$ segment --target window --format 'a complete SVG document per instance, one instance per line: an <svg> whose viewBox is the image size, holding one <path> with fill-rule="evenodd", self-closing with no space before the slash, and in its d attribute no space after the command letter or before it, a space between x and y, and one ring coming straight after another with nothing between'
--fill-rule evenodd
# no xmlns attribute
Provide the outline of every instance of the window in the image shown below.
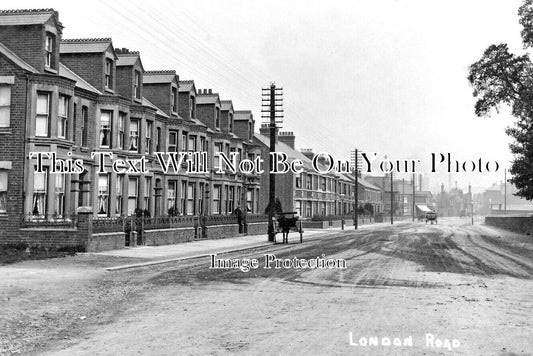
<svg viewBox="0 0 533 356"><path fill-rule="evenodd" d="M69 98L63 95L60 95L59 98L58 110L57 127L57 134L58 138L67 138L68 122L69 99Z"/></svg>
<svg viewBox="0 0 533 356"><path fill-rule="evenodd" d="M207 143L206 138L201 136L200 139L200 146L199 148L201 152L207 152ZM204 159L203 154L201 157L201 166L203 171L207 171L207 159Z"/></svg>
<svg viewBox="0 0 533 356"><path fill-rule="evenodd" d="M229 113L229 131L232 132L233 132L233 114L231 113Z"/></svg>
<svg viewBox="0 0 533 356"><path fill-rule="evenodd" d="M158 127L156 129L156 152L160 152L161 150L161 129L162 128Z"/></svg>
<svg viewBox="0 0 533 356"><path fill-rule="evenodd" d="M321 187L322 191L326 191L326 179L327 178L323 177L321 179Z"/></svg>
<svg viewBox="0 0 533 356"><path fill-rule="evenodd" d="M187 215L193 215L195 212L195 201L196 197L195 196L196 191L195 183L189 183L187 187Z"/></svg>
<svg viewBox="0 0 533 356"><path fill-rule="evenodd" d="M188 133L184 131L182 133L182 152L187 152L188 150Z"/></svg>
<svg viewBox="0 0 533 356"><path fill-rule="evenodd" d="M47 168L44 172L40 172L35 171L34 174L33 195L32 210L32 215L39 216L46 216L47 188L47 180L48 172Z"/></svg>
<svg viewBox="0 0 533 356"><path fill-rule="evenodd" d="M129 150L131 151L138 152L138 147L139 127L139 121L136 119L131 119L130 122L130 146Z"/></svg>
<svg viewBox="0 0 533 356"><path fill-rule="evenodd" d="M86 106L82 106L82 129L81 127L82 135L82 142L81 146L86 147L88 143L88 107Z"/></svg>
<svg viewBox="0 0 533 356"><path fill-rule="evenodd" d="M188 150L194 152L197 150L197 140L196 136L189 136L189 139Z"/></svg>
<svg viewBox="0 0 533 356"><path fill-rule="evenodd" d="M6 213L7 211L7 201L8 181L8 173L5 171L0 171L0 213Z"/></svg>
<svg viewBox="0 0 533 356"><path fill-rule="evenodd" d="M65 213L65 182L66 174L55 174L55 205L54 216L59 217L63 217Z"/></svg>
<svg viewBox="0 0 533 356"><path fill-rule="evenodd" d="M106 148L110 148L111 146L111 138L112 116L112 112L110 111L102 111L101 113L100 126L100 147Z"/></svg>
<svg viewBox="0 0 533 356"><path fill-rule="evenodd" d="M215 126L218 130L220 127L220 108L217 107L216 109Z"/></svg>
<svg viewBox="0 0 533 356"><path fill-rule="evenodd" d="M187 187L187 183L186 181L182 181L181 183L180 196L180 205L182 214L184 214L186 211L186 203L185 196Z"/></svg>
<svg viewBox="0 0 533 356"><path fill-rule="evenodd" d="M223 202L224 210L225 214L228 214L229 210L228 202L229 200L229 187L226 185L224 185L224 191Z"/></svg>
<svg viewBox="0 0 533 356"><path fill-rule="evenodd" d="M222 152L222 143L215 143L214 148L214 168L218 168L220 165L220 158L218 154L216 153L221 152Z"/></svg>
<svg viewBox="0 0 533 356"><path fill-rule="evenodd" d="M123 112L119 112L118 133L118 148L123 149L125 148L125 125L127 114Z"/></svg>
<svg viewBox="0 0 533 356"><path fill-rule="evenodd" d="M113 71L113 62L111 59L107 58L106 57L105 74L105 88L108 89L113 89L113 75L112 77Z"/></svg>
<svg viewBox="0 0 533 356"><path fill-rule="evenodd" d="M297 188L301 188L301 175L302 177L301 173L295 175L295 187Z"/></svg>
<svg viewBox="0 0 533 356"><path fill-rule="evenodd" d="M10 127L10 116L11 86L5 85L0 85L0 127Z"/></svg>
<svg viewBox="0 0 533 356"><path fill-rule="evenodd" d="M52 33L48 33L46 34L45 43L45 51L46 53L45 66L49 68L55 68L54 57L54 53L55 37Z"/></svg>
<svg viewBox="0 0 533 356"><path fill-rule="evenodd" d="M228 203L228 213L232 214L235 209L234 201L235 197L235 188L234 186L230 186L229 188Z"/></svg>
<svg viewBox="0 0 533 356"><path fill-rule="evenodd" d="M173 112L177 112L178 110L178 94L177 89L176 87L172 87L171 90L171 111Z"/></svg>
<svg viewBox="0 0 533 356"><path fill-rule="evenodd" d="M108 216L108 209L109 203L108 199L109 195L109 178L107 174L102 174L98 176L98 216Z"/></svg>
<svg viewBox="0 0 533 356"><path fill-rule="evenodd" d="M248 189L246 193L246 208L248 212L253 213L253 191L252 189Z"/></svg>
<svg viewBox="0 0 533 356"><path fill-rule="evenodd" d="M305 213L305 217L311 217L312 211L312 203L309 201L307 201L306 204L305 209L306 207Z"/></svg>
<svg viewBox="0 0 533 356"><path fill-rule="evenodd" d="M248 128L249 140L251 141L253 137L253 135L252 122L248 122Z"/></svg>
<svg viewBox="0 0 533 356"><path fill-rule="evenodd" d="M50 108L50 93L38 93L37 98L36 117L36 121L35 136L48 137L49 128Z"/></svg>
<svg viewBox="0 0 533 356"><path fill-rule="evenodd" d="M141 99L141 77L140 72L136 70L135 73L134 93L135 98L137 99Z"/></svg>
<svg viewBox="0 0 533 356"><path fill-rule="evenodd" d="M151 121L146 121L145 141L145 153L146 153L150 154L152 151L151 147L152 143L152 134L153 122Z"/></svg>
<svg viewBox="0 0 533 356"><path fill-rule="evenodd" d="M176 198L177 182L175 181L169 181L168 184L167 196L168 214L171 215L177 215L176 208L177 208L176 203Z"/></svg>
<svg viewBox="0 0 533 356"><path fill-rule="evenodd" d="M116 215L120 216L122 215L122 211L123 203L122 205L123 197L123 193L124 175L117 175L116 180L116 188L115 186L116 192L116 202L115 206L116 210Z"/></svg>
<svg viewBox="0 0 533 356"><path fill-rule="evenodd" d="M195 118L195 98L194 96L190 96L189 102L189 106L190 118L191 119Z"/></svg>
<svg viewBox="0 0 533 356"><path fill-rule="evenodd" d="M298 214L299 215L301 216L302 212L301 210L302 202L303 201L295 201L295 210Z"/></svg>
<svg viewBox="0 0 533 356"><path fill-rule="evenodd" d="M312 176L310 174L306 174L306 189L310 190L311 188L312 190Z"/></svg>
<svg viewBox="0 0 533 356"><path fill-rule="evenodd" d="M169 131L169 138L168 151L171 152L177 152L177 141L178 133L175 131Z"/></svg>
<svg viewBox="0 0 533 356"><path fill-rule="evenodd" d="M324 215L322 216L326 215L326 202L322 202L321 205L321 215Z"/></svg>
<svg viewBox="0 0 533 356"><path fill-rule="evenodd" d="M135 177L130 177L128 183L128 202L127 211L128 215L133 215L138 205L137 203L138 191L138 179Z"/></svg>
<svg viewBox="0 0 533 356"><path fill-rule="evenodd" d="M144 209L150 209L150 201L152 186L152 182L151 177L145 177L144 196Z"/></svg>
<svg viewBox="0 0 533 356"><path fill-rule="evenodd" d="M212 213L215 214L220 214L220 197L221 189L220 185L215 185L213 188L213 192L212 209Z"/></svg>
<svg viewBox="0 0 533 356"><path fill-rule="evenodd" d="M73 128L72 133L73 131L72 137L73 142L74 140L74 144L76 144L76 140L77 124L77 105L75 102L73 105Z"/></svg>
<svg viewBox="0 0 533 356"><path fill-rule="evenodd" d="M198 214L204 214L204 209L203 198L205 194L205 188L204 183L199 183L199 188L198 199Z"/></svg>

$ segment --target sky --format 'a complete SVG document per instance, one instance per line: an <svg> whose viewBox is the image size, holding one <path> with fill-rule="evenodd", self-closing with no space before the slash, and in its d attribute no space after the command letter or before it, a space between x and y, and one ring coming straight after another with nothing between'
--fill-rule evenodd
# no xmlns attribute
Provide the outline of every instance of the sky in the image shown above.
<svg viewBox="0 0 533 356"><path fill-rule="evenodd" d="M411 0L356 1L246 0L140 1L60 1L6 0L1 8L55 8L64 26L63 38L96 37L112 37L114 46L140 51L145 70L175 69L182 80L194 78L197 88L211 88L225 100L233 100L235 110L253 110L257 129L261 123L261 89L274 82L283 88L285 117L281 131L294 131L297 148L311 148L316 152L328 152L336 159L346 159L355 148L367 152L379 152L378 159L386 155L393 160L415 159L422 161L416 168L421 172L430 169L431 153L450 153L453 161L497 161L500 167L497 173L460 173L448 178L446 166L437 166L438 173L428 173L431 188L457 181L458 187L463 189L470 183L476 191L502 179L512 157L508 147L511 140L504 132L505 127L513 125L514 120L505 110L488 118L475 117L474 110L475 99L467 79L469 65L478 60L489 45L506 42L514 53L522 52L517 12L522 1L451 0L443 1Z"/></svg>

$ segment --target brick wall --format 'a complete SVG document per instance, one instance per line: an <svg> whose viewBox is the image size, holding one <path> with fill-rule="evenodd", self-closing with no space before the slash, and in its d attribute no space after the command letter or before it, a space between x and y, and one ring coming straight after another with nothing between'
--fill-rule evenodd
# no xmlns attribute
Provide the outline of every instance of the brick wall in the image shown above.
<svg viewBox="0 0 533 356"><path fill-rule="evenodd" d="M201 105L197 105L196 108L196 119L197 119L212 129L215 129L215 106L210 104L203 104Z"/></svg>
<svg viewBox="0 0 533 356"><path fill-rule="evenodd" d="M533 233L533 217L525 216L521 217L513 216L486 216L485 219L485 224L493 226L518 233L529 234Z"/></svg>
<svg viewBox="0 0 533 356"><path fill-rule="evenodd" d="M29 25L25 26L0 26L0 42L3 44L38 71L41 72L44 70L45 58L44 51L44 31L42 25Z"/></svg>
<svg viewBox="0 0 533 356"><path fill-rule="evenodd" d="M61 54L60 60L63 64L85 80L99 90L103 92L105 83L104 68L104 64L105 62L103 53L90 53L86 54Z"/></svg>
<svg viewBox="0 0 533 356"><path fill-rule="evenodd" d="M167 115L172 116L172 114L170 111L170 98L171 92L170 83L164 83L160 84L143 84L143 94L145 98L146 98L156 106L166 113Z"/></svg>

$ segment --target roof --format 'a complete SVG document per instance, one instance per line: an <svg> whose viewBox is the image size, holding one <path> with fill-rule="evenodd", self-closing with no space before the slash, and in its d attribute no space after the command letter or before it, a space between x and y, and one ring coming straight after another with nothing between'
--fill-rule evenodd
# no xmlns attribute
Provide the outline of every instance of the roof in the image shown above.
<svg viewBox="0 0 533 356"><path fill-rule="evenodd" d="M0 26L32 25L44 24L47 22L53 17L57 24L62 27L61 23L57 20L58 18L57 13L52 9L22 9L20 10L4 10L0 11Z"/></svg>
<svg viewBox="0 0 533 356"><path fill-rule="evenodd" d="M157 71L147 71L143 73L143 84L153 84L166 83L170 83L174 81L176 77L176 71L174 70L159 70Z"/></svg>
<svg viewBox="0 0 533 356"><path fill-rule="evenodd" d="M358 179L358 184L370 189L375 190L382 190L381 188L363 179Z"/></svg>
<svg viewBox="0 0 533 356"><path fill-rule="evenodd" d="M228 111L233 109L232 101L230 100L222 100L221 103L221 110L224 111Z"/></svg>
<svg viewBox="0 0 533 356"><path fill-rule="evenodd" d="M60 47L60 54L77 53L102 53L106 51L112 44L111 38L84 38L80 39L62 39Z"/></svg>
<svg viewBox="0 0 533 356"><path fill-rule="evenodd" d="M0 53L1 53L8 59L21 68L33 73L38 73L38 71L19 57L8 48L0 42Z"/></svg>
<svg viewBox="0 0 533 356"><path fill-rule="evenodd" d="M142 63L140 59L140 54L136 51L132 51L124 52L125 49L116 49L117 58L118 58L116 62L116 66L134 66L138 60L142 69L144 70Z"/></svg>
<svg viewBox="0 0 533 356"><path fill-rule="evenodd" d="M144 97L142 99L142 104L143 106L147 106L152 108L155 109L157 114L162 116L166 118L169 118L169 116L155 105L149 101L149 100Z"/></svg>
<svg viewBox="0 0 533 356"><path fill-rule="evenodd" d="M237 110L239 111L234 111L234 120L249 120L253 118L252 112L249 110Z"/></svg>
<svg viewBox="0 0 533 356"><path fill-rule="evenodd" d="M214 93L210 94L203 94L197 95L196 103L197 105L206 104L217 104L215 103L219 102L219 98L218 94Z"/></svg>
<svg viewBox="0 0 533 356"><path fill-rule="evenodd" d="M185 80L181 81L180 79L179 84L179 91L182 92L190 92L194 87L194 91L196 91L195 87L194 82L193 80Z"/></svg>
<svg viewBox="0 0 533 356"><path fill-rule="evenodd" d="M79 88L87 90L97 94L102 94L102 93L90 84L76 74L67 67L61 63L59 65L59 75L73 80L76 81L76 82L75 86Z"/></svg>

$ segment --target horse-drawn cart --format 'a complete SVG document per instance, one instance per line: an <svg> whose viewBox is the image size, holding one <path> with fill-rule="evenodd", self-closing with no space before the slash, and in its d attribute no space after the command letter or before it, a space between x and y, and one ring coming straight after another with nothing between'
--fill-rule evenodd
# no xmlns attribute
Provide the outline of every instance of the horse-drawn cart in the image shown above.
<svg viewBox="0 0 533 356"><path fill-rule="evenodd" d="M276 230L275 228L276 233L281 232L283 237L283 243L288 244L288 235L290 231L299 232L300 236L300 243L304 242L303 241L303 234L302 223L299 217L297 212L282 212L277 215L276 224Z"/></svg>

